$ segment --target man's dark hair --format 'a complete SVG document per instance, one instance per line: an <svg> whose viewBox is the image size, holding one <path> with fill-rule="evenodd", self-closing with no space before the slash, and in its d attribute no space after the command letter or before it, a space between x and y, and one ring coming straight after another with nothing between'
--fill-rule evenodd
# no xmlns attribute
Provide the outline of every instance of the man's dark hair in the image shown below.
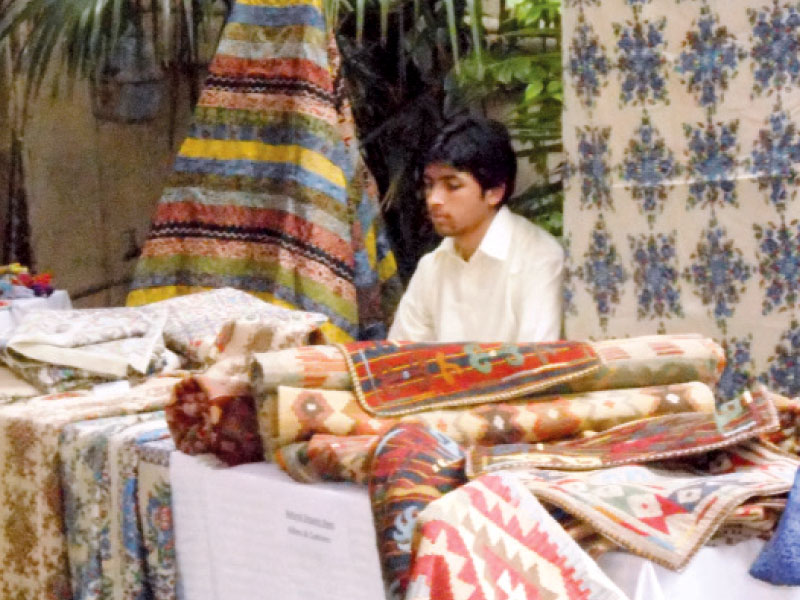
<svg viewBox="0 0 800 600"><path fill-rule="evenodd" d="M446 123L427 152L424 157L424 166L434 163L441 163L449 165L459 170L468 172L478 181L483 191L505 185L505 191L500 206L513 194L517 169L517 161L506 127L500 122L470 115L460 117Z"/></svg>

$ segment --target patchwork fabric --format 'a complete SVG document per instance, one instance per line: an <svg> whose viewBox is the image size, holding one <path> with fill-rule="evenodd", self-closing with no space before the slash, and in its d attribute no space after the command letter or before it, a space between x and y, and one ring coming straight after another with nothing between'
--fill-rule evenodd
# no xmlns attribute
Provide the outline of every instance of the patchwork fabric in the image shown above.
<svg viewBox="0 0 800 600"><path fill-rule="evenodd" d="M557 598L561 600L625 600L626 596L601 570L511 473L483 476L429 504L419 515L415 555L406 600L437 600L447 598L469 598L475 600L504 600L512 598Z"/></svg>
<svg viewBox="0 0 800 600"><path fill-rule="evenodd" d="M800 94L797 61L798 3L781 0L705 0L696 3L677 0L568 0L562 13L562 40L565 53L563 135L568 175L565 183L564 234L567 247L565 330L569 339L697 331L719 341L726 351L728 366L717 390L721 399L732 399L758 381L789 397L799 395L800 283L797 267L800 256L800 199L798 195L798 101Z"/></svg>
<svg viewBox="0 0 800 600"><path fill-rule="evenodd" d="M369 487L383 575L388 598L403 598L408 585L412 553L411 546L418 513L430 503L463 484L465 480L463 471L464 456L460 447L445 435L425 426L414 424L399 424L382 437L375 450L370 475Z"/></svg>
<svg viewBox="0 0 800 600"><path fill-rule="evenodd" d="M749 571L752 576L776 585L800 585L800 470L798 470L783 514L780 520L777 530L759 555Z"/></svg>
<svg viewBox="0 0 800 600"><path fill-rule="evenodd" d="M255 395L261 395L276 391L279 386L348 390L352 390L352 382L345 361L337 347L319 345L317 346L305 346L267 353L255 353L252 360L250 378Z"/></svg>
<svg viewBox="0 0 800 600"><path fill-rule="evenodd" d="M341 345L350 372L355 392L363 408L369 413L382 417L396 416L433 409L507 400L553 388L558 384L598 370L600 362L590 345L574 342L525 344L489 343L401 343L382 341Z"/></svg>
<svg viewBox="0 0 800 600"><path fill-rule="evenodd" d="M296 481L303 483L311 483L323 481L347 481L359 484L367 484L369 479L369 465L372 454L380 438L376 435L358 436L343 436L315 435L307 442L300 442L280 447L274 453L275 462Z"/></svg>
<svg viewBox="0 0 800 600"><path fill-rule="evenodd" d="M340 76L338 48L327 30L320 0L296 0L278 3L260 0L234 3L197 105L191 127L175 161L174 171L156 210L149 236L137 266L128 303L137 305L210 288L231 287L247 291L271 303L324 314L330 320L321 327L329 340L381 339L402 291L395 263L380 216L377 188L359 152L353 118Z"/></svg>
<svg viewBox="0 0 800 600"><path fill-rule="evenodd" d="M3 491L0 499L0 599L11 600L19 598L51 598L55 600L69 600L72 596L67 557L67 542L64 532L59 465L59 433L71 423L93 419L161 410L167 403L177 378L155 377L119 396L101 397L85 392L71 392L39 397L23 402L0 407L0 487Z"/></svg>
<svg viewBox="0 0 800 600"><path fill-rule="evenodd" d="M573 392L671 384L683 382L700 381L712 386L720 379L726 364L725 354L721 346L711 339L697 334L675 334L671 335L656 335L596 341L590 343L602 362L601 367L590 376L567 382L564 388Z"/></svg>
<svg viewBox="0 0 800 600"><path fill-rule="evenodd" d="M175 386L173 397L165 412L170 431L178 449L188 454L213 453L229 465L261 461L264 451L262 445L254 400L248 383L236 378L217 378L207 375L193 375L185 378Z"/></svg>
<svg viewBox="0 0 800 600"><path fill-rule="evenodd" d="M589 471L515 470L514 474L541 500L554 504L588 522L599 532L623 548L672 569L680 569L738 505L752 497L784 493L790 489L800 461L757 442L746 443L714 452L707 458L705 470L696 466L691 470L669 469L638 465L629 465Z"/></svg>
<svg viewBox="0 0 800 600"><path fill-rule="evenodd" d="M443 432L460 444L497 444L542 442L561 439L589 431L601 431L626 422L657 415L691 411L713 412L714 406L713 392L705 385L697 382L678 385L523 398L511 402L493 403L456 409L435 410L403 416L398 419L376 419L363 410L352 392L303 389L280 387L273 412L266 402L260 402L259 427L266 446L275 447L308 439L314 434L345 435L370 435L382 433L398 421L422 423Z"/></svg>
<svg viewBox="0 0 800 600"><path fill-rule="evenodd" d="M647 462L698 454L737 443L777 429L778 425L777 415L769 391L762 387L752 393L746 392L736 400L736 411L721 415L717 413L684 413L656 416L623 424L589 437L548 445L529 445L521 444L474 448L469 456L467 472L472 477L495 470L513 468L545 468L575 470L594 469L626 464Z"/></svg>
<svg viewBox="0 0 800 600"><path fill-rule="evenodd" d="M174 526L172 511L172 490L169 477L169 466L170 456L176 449L171 437L139 444L136 448L139 460L137 483L138 515L142 531L142 540L147 578L147 587L154 600L176 600L183 597L181 583L178 578Z"/></svg>

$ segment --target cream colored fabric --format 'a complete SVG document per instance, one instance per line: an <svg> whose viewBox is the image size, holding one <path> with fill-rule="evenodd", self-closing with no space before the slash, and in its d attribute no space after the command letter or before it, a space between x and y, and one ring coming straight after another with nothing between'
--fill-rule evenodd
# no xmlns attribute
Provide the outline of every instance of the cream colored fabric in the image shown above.
<svg viewBox="0 0 800 600"><path fill-rule="evenodd" d="M455 251L452 238L445 239L437 249L422 258L401 301L388 337L400 341L438 341L523 342L552 341L560 338L563 250L556 240L545 231L503 207L495 217L475 254L466 263Z"/></svg>

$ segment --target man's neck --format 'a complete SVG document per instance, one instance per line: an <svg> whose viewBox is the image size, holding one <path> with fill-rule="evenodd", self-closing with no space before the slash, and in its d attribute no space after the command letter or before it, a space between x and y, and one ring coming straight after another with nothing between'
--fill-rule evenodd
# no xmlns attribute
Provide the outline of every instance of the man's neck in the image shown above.
<svg viewBox="0 0 800 600"><path fill-rule="evenodd" d="M481 243L499 210L497 210L488 218L483 221L473 229L454 237L453 240L455 250L464 261L469 261L479 247Z"/></svg>

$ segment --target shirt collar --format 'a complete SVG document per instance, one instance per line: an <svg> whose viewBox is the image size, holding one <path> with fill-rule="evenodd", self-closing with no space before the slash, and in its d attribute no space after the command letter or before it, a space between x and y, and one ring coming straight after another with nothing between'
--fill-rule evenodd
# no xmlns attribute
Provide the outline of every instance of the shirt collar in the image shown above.
<svg viewBox="0 0 800 600"><path fill-rule="evenodd" d="M502 206L495 215L480 244L476 251L501 261L506 259L509 251L511 236L511 213L506 206ZM453 238L448 236L441 243L436 251L446 252L457 255Z"/></svg>

